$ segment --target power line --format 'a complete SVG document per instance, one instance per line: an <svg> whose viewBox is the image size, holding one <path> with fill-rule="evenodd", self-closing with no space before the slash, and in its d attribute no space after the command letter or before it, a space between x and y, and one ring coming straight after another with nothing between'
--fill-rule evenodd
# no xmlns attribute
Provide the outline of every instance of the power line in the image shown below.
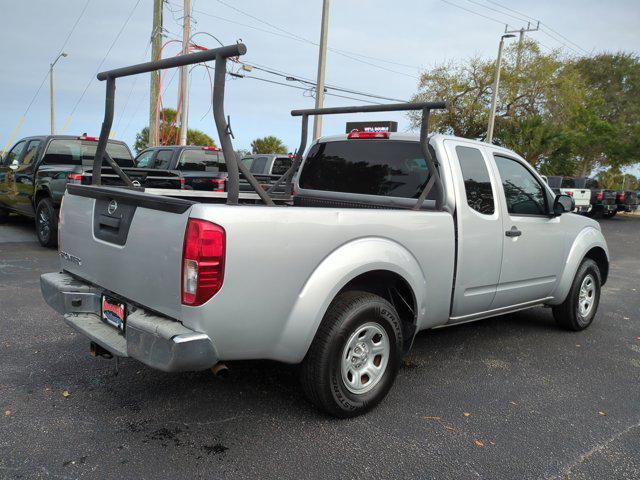
<svg viewBox="0 0 640 480"><path fill-rule="evenodd" d="M447 0L440 0L443 2L447 4L463 10L486 19L497 23L509 27L509 24L507 23L494 18L475 11L454 3Z"/></svg>
<svg viewBox="0 0 640 480"><path fill-rule="evenodd" d="M421 69L417 66L404 64L397 62L390 61L378 58L328 47L328 50L334 53L364 64L389 72L415 79L419 79L418 76L392 69L366 61L355 56L366 58L416 69ZM200 10L193 9L194 12L206 16L248 28L284 38L289 40L293 40L310 45L318 46L318 43L297 35L286 33L281 33L240 22L216 15ZM286 32L286 30L282 29L280 30Z"/></svg>
<svg viewBox="0 0 640 480"><path fill-rule="evenodd" d="M561 34L552 28L547 24L541 21L523 13L501 4L493 0L484 0L499 7L517 14L525 17L534 21L540 21L540 24L546 26L550 31L554 33L581 50L586 53L588 53L588 51L582 47L565 36ZM555 37L554 40L559 41Z"/></svg>
<svg viewBox="0 0 640 480"><path fill-rule="evenodd" d="M111 51L120 37L134 13L139 4L141 0L137 0L133 7L130 11L128 15L113 41L98 66L94 74L90 78L83 91L73 107L69 117L71 117L75 112L80 103L103 65Z"/></svg>
<svg viewBox="0 0 640 480"><path fill-rule="evenodd" d="M306 43L316 46L320 46L317 42L293 33L288 30L273 24L248 12L242 10L222 0L215 0L219 3L241 14L249 17L274 29ZM336 53L340 52L355 56L366 58L400 66L404 66L410 68L420 69L420 67L397 62L377 57L370 56L346 50L331 48L333 47L328 47L327 49Z"/></svg>

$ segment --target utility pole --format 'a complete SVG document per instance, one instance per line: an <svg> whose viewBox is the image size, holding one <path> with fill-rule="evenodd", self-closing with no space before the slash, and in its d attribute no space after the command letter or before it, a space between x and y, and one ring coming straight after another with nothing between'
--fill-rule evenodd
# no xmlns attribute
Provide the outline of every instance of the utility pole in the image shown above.
<svg viewBox="0 0 640 480"><path fill-rule="evenodd" d="M50 65L50 70L49 74L50 80L50 124L51 122L50 129L51 135L54 135L54 125L55 121L54 116L54 76L53 72L54 67L58 60L62 57L66 57L68 53L61 52L55 60Z"/></svg>
<svg viewBox="0 0 640 480"><path fill-rule="evenodd" d="M502 55L504 44L504 38L512 38L516 36L512 34L506 34L501 36L496 64L496 68L493 87L492 96L491 108L489 116L488 128L486 142L488 143L492 143L495 120L497 97L499 85L501 64L502 62Z"/></svg>
<svg viewBox="0 0 640 480"><path fill-rule="evenodd" d="M508 31L505 26L505 34L512 34L519 33L519 39L517 48L516 67L516 71L519 71L521 62L522 53L524 42L525 33L531 32L538 31L540 23L538 20L536 27L532 28L529 21L526 28L522 28L518 30L514 30Z"/></svg>
<svg viewBox="0 0 640 480"><path fill-rule="evenodd" d="M180 76L179 99L181 100L180 119L180 132L179 145L186 145L187 141L188 118L189 98L189 75L188 66L182 66L180 69ZM190 25L191 21L190 14L191 10L190 5L190 0L184 0L183 32L182 49L182 54L186 56L189 52L190 34Z"/></svg>
<svg viewBox="0 0 640 480"><path fill-rule="evenodd" d="M152 71L150 78L150 100L149 123L149 129L148 146L158 146L158 119L157 114L159 77L160 71ZM154 0L153 9L153 23L151 37L152 48L151 49L151 60L155 61L160 59L162 44L163 14L163 0Z"/></svg>
<svg viewBox="0 0 640 480"><path fill-rule="evenodd" d="M315 108L317 109L323 107L324 97L325 73L327 44L328 24L329 8L329 0L323 0L321 31L319 50L318 70L317 74ZM322 128L322 116L318 115L314 115L313 132L313 139L315 140L321 136Z"/></svg>

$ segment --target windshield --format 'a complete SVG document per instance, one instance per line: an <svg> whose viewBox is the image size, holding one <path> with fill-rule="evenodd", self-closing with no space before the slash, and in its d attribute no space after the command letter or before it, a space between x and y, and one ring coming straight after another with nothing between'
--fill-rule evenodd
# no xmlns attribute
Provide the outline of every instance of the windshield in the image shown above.
<svg viewBox="0 0 640 480"><path fill-rule="evenodd" d="M96 141L73 139L53 139L49 144L44 155L43 160L43 164L57 164L74 165L89 164L93 162L98 142ZM134 165L132 156L125 144L108 141L106 151L115 161L120 167L130 167Z"/></svg>
<svg viewBox="0 0 640 480"><path fill-rule="evenodd" d="M310 150L301 173L299 183L301 188L306 189L407 198L418 198L426 185L429 175L427 164L422 154L420 144L416 142L385 140L347 140L315 144Z"/></svg>
<svg viewBox="0 0 640 480"><path fill-rule="evenodd" d="M196 171L219 172L226 172L227 170L223 154L221 151L211 150L194 149L192 150L184 150L181 156L177 168L184 171Z"/></svg>

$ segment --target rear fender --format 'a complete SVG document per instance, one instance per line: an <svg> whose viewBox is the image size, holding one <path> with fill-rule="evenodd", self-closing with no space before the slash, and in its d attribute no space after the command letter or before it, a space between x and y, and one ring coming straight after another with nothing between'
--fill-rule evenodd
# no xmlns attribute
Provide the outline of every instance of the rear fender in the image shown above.
<svg viewBox="0 0 640 480"><path fill-rule="evenodd" d="M301 290L282 331L274 356L293 363L302 361L330 304L337 294L349 281L366 272L377 270L386 270L396 273L406 280L412 289L415 296L418 313L418 325L425 311L426 280L417 260L407 249L395 242L384 238L370 237L354 240L341 246L328 255L315 269Z"/></svg>
<svg viewBox="0 0 640 480"><path fill-rule="evenodd" d="M574 240L568 255L558 284L553 294L553 299L547 303L554 306L562 303L568 295L576 273L586 254L595 247L602 248L606 255L607 261L609 261L609 254L606 242L600 230L592 226L582 229Z"/></svg>

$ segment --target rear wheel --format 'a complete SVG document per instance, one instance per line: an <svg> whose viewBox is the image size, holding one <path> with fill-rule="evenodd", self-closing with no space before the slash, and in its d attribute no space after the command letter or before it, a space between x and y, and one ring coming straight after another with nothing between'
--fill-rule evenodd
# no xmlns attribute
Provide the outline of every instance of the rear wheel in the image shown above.
<svg viewBox="0 0 640 480"><path fill-rule="evenodd" d="M562 304L553 307L553 315L558 325L568 330L579 331L585 329L592 323L598 308L601 289L601 274L598 265L592 260L587 258L581 264L576 274L568 296Z"/></svg>
<svg viewBox="0 0 640 480"><path fill-rule="evenodd" d="M394 381L401 362L403 337L400 320L393 306L383 298L366 292L354 291L341 294L331 304L318 330L301 368L301 380L303 388L310 401L329 414L341 418L353 417L362 414L374 407L386 396Z"/></svg>
<svg viewBox="0 0 640 480"><path fill-rule="evenodd" d="M614 217L617 213L617 210L613 210L615 211L610 211L606 212L603 214L603 218L610 218Z"/></svg>
<svg viewBox="0 0 640 480"><path fill-rule="evenodd" d="M39 243L44 247L54 247L57 243L57 237L58 221L56 211L50 198L46 197L38 202L36 209L36 216L35 220L36 226L36 232Z"/></svg>

